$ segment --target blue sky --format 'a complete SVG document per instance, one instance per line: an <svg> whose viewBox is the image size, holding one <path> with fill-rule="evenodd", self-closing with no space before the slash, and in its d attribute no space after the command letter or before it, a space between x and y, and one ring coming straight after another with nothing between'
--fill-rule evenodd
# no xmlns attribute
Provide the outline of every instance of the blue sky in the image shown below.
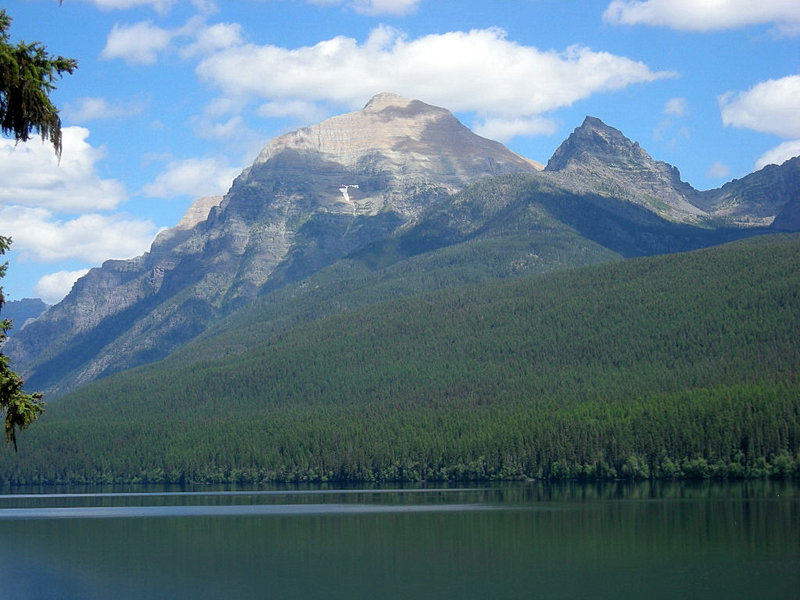
<svg viewBox="0 0 800 600"><path fill-rule="evenodd" d="M800 3L795 0L243 0L63 0L16 0L3 3L12 21L12 40L42 41L52 53L77 58L80 69L59 82L53 97L61 112L65 137L60 165L49 146L37 140L18 145L0 138L0 234L14 238L3 288L8 300L39 296L52 304L63 298L78 275L110 258L130 258L145 252L157 231L174 225L195 197L224 193L234 178L272 137L363 106L376 93L389 91L450 109L478 134L503 142L518 153L543 163L587 114L598 117L640 143L655 158L678 166L684 179L699 189L709 189L800 153Z"/></svg>

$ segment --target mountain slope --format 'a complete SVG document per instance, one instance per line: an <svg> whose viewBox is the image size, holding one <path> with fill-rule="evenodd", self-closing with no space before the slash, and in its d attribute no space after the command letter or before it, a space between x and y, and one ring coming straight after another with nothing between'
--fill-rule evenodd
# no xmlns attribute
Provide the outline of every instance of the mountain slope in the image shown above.
<svg viewBox="0 0 800 600"><path fill-rule="evenodd" d="M382 238L413 218L430 203L480 178L502 173L537 170L537 166L496 143L472 134L446 110L390 94L382 94L372 99L363 109L275 139L235 181L222 201L202 203L208 218L194 218L156 239L149 253L128 261L108 261L82 278L67 297L5 348L25 375L28 385L51 393L68 389L115 371L161 358L199 333L214 319L249 304L258 294L306 276L365 245ZM196 215L200 209L195 205L189 212Z"/></svg>
<svg viewBox="0 0 800 600"><path fill-rule="evenodd" d="M689 253L613 262L570 271L446 289L435 293L380 303L274 331L234 356L217 347L206 360L184 364L174 359L112 376L53 403L36 428L27 433L18 457L0 457L0 473L5 482L220 481L479 479L499 477L736 476L792 473L800 468L800 404L797 341L800 337L800 272L796 267L800 236L769 236ZM229 329L227 339L249 334L247 322Z"/></svg>
<svg viewBox="0 0 800 600"><path fill-rule="evenodd" d="M383 277L382 268L398 274L390 286L399 296L456 283L540 272L617 258L692 250L771 230L762 226L774 219L772 229L795 230L800 182L795 162L762 170L716 191L698 192L682 181L675 168L652 159L642 148L596 118L588 117L558 149L545 170L492 141L474 135L446 110L391 94L379 94L361 110L274 139L236 180L224 198L200 199L175 228L159 235L147 254L127 261L109 261L77 282L69 296L9 342L5 348L31 387L55 395L115 372L163 358L205 331L210 324L252 304L257 298L291 302L290 296L271 295L321 273L326 282L320 298L345 297L348 287L363 285L360 303L382 295L367 289ZM292 306L275 306L274 314L292 314ZM735 196L736 215L724 211Z"/></svg>

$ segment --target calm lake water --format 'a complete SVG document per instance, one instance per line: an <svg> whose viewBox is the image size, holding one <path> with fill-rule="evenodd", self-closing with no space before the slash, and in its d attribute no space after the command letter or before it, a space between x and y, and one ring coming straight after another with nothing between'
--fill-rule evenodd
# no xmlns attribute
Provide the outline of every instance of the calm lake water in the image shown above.
<svg viewBox="0 0 800 600"><path fill-rule="evenodd" d="M117 600L142 599L449 599L659 599L800 599L800 484L787 482L758 481L745 483L533 484L511 484L439 489L191 489L68 490L6 493L0 497L0 563L3 567L1 599Z"/></svg>

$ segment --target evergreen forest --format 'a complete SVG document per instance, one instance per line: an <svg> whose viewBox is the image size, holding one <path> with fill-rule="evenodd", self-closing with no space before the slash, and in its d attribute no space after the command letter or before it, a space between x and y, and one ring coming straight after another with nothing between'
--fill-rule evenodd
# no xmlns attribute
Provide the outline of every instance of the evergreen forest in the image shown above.
<svg viewBox="0 0 800 600"><path fill-rule="evenodd" d="M679 254L603 262L566 270L464 284L406 295L393 293L385 278L373 277L358 292L372 301L338 302L310 294L300 297L295 312L278 315L267 301L233 317L168 359L108 377L50 402L38 423L19 440L19 451L0 454L0 484L108 483L474 481L500 479L636 479L800 477L800 235L772 235Z"/></svg>

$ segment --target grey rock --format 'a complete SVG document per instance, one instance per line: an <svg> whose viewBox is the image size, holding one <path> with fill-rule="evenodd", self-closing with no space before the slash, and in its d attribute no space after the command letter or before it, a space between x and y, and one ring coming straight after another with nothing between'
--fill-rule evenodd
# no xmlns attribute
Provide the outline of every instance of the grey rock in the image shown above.
<svg viewBox="0 0 800 600"><path fill-rule="evenodd" d="M78 280L69 295L5 347L33 388L58 394L110 373L161 358L206 328L211 321L249 303L262 292L301 278L413 221L427 206L481 178L513 172L534 172L541 166L523 158L498 143L473 134L447 110L391 94L378 94L363 109L275 138L236 180L224 198L199 199L175 227L158 234L148 253L128 261L108 261Z"/></svg>

